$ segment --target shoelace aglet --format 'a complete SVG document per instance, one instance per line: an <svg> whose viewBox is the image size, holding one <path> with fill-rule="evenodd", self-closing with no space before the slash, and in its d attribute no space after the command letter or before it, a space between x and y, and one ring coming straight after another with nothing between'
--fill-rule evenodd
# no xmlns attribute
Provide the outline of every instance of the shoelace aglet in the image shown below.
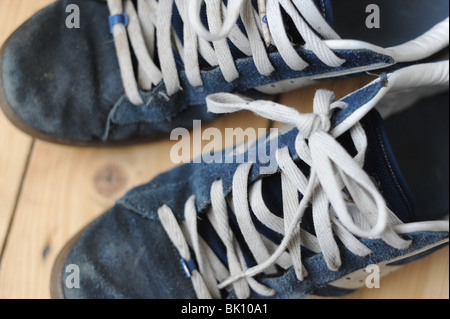
<svg viewBox="0 0 450 319"><path fill-rule="evenodd" d="M258 6L260 19L262 30L264 40L267 46L271 45L272 40L270 32L268 25L268 22L266 10L266 0L258 0Z"/></svg>

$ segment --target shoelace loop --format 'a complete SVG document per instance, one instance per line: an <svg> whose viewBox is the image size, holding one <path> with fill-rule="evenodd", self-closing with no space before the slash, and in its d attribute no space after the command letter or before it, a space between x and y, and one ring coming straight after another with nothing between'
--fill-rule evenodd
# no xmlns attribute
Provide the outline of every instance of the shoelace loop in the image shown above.
<svg viewBox="0 0 450 319"><path fill-rule="evenodd" d="M305 48L311 51L325 64L331 67L338 67L345 62L327 47L324 40L339 38L316 7L312 0L258 0L258 11L253 7L251 1L243 0L229 0L226 7L222 0L166 0L162 1L150 0L137 0L137 11L131 0L107 0L111 16L126 14L130 19L127 27L122 23L117 23L112 26L115 44L123 83L126 95L133 104L140 105L144 103L138 89L149 91L163 79L169 97L182 89L174 51L176 51L182 60L188 82L195 87L204 85L200 70L200 57L212 67L219 67L226 81L232 82L240 76L227 39L246 56L252 57L258 72L262 75L268 75L275 71L266 48L266 43L270 41L277 49L282 58L291 69L299 71L307 67L308 63L304 61L291 42L282 17L281 8L289 15L305 43ZM175 5L183 24L183 37L181 40L171 23ZM129 42L139 63L138 76L135 75ZM206 2L206 15L209 31L202 23L202 4ZM237 23L240 17L246 33L242 32Z"/></svg>
<svg viewBox="0 0 450 319"><path fill-rule="evenodd" d="M239 298L248 298L252 290L263 296L272 296L276 291L259 283L254 277L262 273L273 274L275 264L285 269L293 266L299 281L308 275L302 261L302 245L315 253L322 252L328 268L337 271L342 264L336 237L353 253L359 256L366 256L372 252L356 238L381 238L391 246L400 249L407 248L410 243L397 235L392 226L402 224L387 207L382 196L368 175L362 169L367 142L364 129L358 122L349 132L358 154L353 158L329 133L332 109L345 106L340 102L333 102L335 96L330 92L319 89L314 100L314 114L303 114L291 108L269 101L250 101L238 96L224 93L210 96L207 100L209 110L216 113L225 113L248 110L272 120L296 125L299 131L296 142L297 153L311 168L308 178L297 166L287 148L280 148L275 155L280 168L283 205L283 218L273 215L266 206L262 197L262 180L248 185L252 163L241 164L233 175L232 196L225 197L221 180L213 183L211 187L211 207L202 218L208 218L226 248L228 268L223 265L197 232L197 212L194 195L185 204L185 223L178 223L169 207L163 205L158 211L163 227L184 260L191 260L189 246L193 248L199 267L192 274L192 282L199 298L220 298L220 289L233 289ZM257 264L253 267L248 268L241 248L229 225L227 206L233 210L241 233ZM265 226L285 236L277 246L260 234L252 221L252 212ZM310 204L316 237L300 227L303 215ZM353 207L346 202L342 191L344 187L352 197ZM304 195L299 202L298 192ZM360 222L353 220L356 213Z"/></svg>

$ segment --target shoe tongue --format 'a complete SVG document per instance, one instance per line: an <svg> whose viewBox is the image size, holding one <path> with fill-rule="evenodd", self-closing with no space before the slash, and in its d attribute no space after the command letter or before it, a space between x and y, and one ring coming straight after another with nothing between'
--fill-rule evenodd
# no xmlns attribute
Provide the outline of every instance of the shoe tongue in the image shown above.
<svg viewBox="0 0 450 319"><path fill-rule="evenodd" d="M364 169L372 179L385 199L387 205L394 214L404 223L413 222L415 214L416 206L415 198L408 185L400 169L389 141L383 119L376 110L372 110L361 122L365 129L368 141L368 147L365 160Z"/></svg>
<svg viewBox="0 0 450 319"><path fill-rule="evenodd" d="M391 211L395 213L398 218L404 222L411 222L414 215L415 201L401 173L388 141L383 121L377 111L373 110L361 121L367 135L368 145L364 169L378 187ZM262 189L263 199L268 209L279 217L283 217L283 205L281 179L279 173L263 178ZM201 235L224 263L226 264L226 250L209 222L203 221L199 227ZM239 243L248 266L254 266L255 262L250 251L243 238L234 213L229 208L229 220L230 226L236 238ZM282 236L262 224L252 212L252 220L259 233L276 244L281 242ZM301 224L301 228L315 235L311 207L305 211ZM349 133L347 132L338 138L339 143L353 156L357 155ZM299 161L298 166L307 177L309 174L309 166ZM306 258L314 253L304 248L302 252ZM299 194L299 202L303 194Z"/></svg>

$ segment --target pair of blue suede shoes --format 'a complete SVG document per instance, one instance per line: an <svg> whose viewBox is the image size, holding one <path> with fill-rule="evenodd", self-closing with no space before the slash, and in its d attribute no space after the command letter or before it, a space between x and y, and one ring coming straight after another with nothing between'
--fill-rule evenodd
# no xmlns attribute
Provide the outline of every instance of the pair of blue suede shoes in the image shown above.
<svg viewBox="0 0 450 319"><path fill-rule="evenodd" d="M202 157L158 176L148 183L131 190L109 210L74 237L60 253L53 269L51 288L53 298L302 298L314 296L336 297L346 295L365 285L368 266L376 266L382 274L448 245L449 141L448 103L449 61L436 58L448 49L448 1L400 0L396 1L326 0L235 0L221 1L137 0L59 0L36 14L13 34L1 49L0 106L10 121L26 133L51 142L87 146L108 146L129 144L165 137L176 128L191 128L194 120L211 121L223 114L246 110L288 125L247 145L237 145L212 156L213 162ZM380 70L371 83L337 101L331 91L317 90L312 113L305 114L263 98L316 82ZM76 286L66 269L76 265L82 279ZM81 20L68 21L67 7L81 14ZM251 155L265 153L264 159Z"/></svg>

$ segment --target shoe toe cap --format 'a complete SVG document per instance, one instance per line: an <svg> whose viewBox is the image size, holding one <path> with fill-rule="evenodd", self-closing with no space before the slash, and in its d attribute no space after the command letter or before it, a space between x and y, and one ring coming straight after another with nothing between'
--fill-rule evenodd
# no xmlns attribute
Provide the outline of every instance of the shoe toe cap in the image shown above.
<svg viewBox="0 0 450 319"><path fill-rule="evenodd" d="M119 205L117 205L92 223L83 233L73 247L66 260L64 269L73 269L68 265L76 265L79 269L80 281L79 288L70 288L64 283L70 279L71 271L67 272L63 276L64 293L66 298L133 298L168 299L195 298L191 281L186 276L180 263L180 258L159 221L147 219Z"/></svg>
<svg viewBox="0 0 450 319"><path fill-rule="evenodd" d="M41 10L19 28L10 38L4 48L1 66L2 88L8 105L22 122L38 131L58 138L84 141L99 138L103 135L109 112L116 102L123 94L123 90L113 40L109 33L108 20L108 9L105 2L73 0L69 1L58 1ZM66 11L68 4L77 4L80 12L80 28L69 28L66 23L71 13Z"/></svg>

